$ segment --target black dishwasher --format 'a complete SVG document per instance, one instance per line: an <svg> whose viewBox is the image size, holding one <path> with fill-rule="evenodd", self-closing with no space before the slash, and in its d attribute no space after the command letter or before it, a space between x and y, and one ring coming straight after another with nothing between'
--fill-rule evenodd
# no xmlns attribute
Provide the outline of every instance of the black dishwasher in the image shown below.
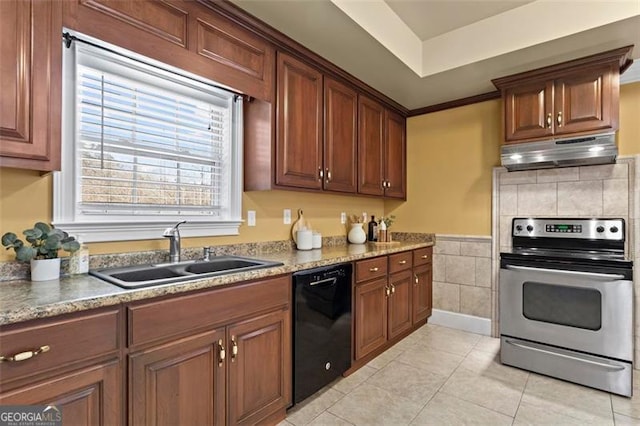
<svg viewBox="0 0 640 426"><path fill-rule="evenodd" d="M293 382L294 404L300 402L332 381L346 371L351 366L351 339L352 323L351 284L352 264L341 264L298 272L293 275L294 302L293 307L293 348Z"/></svg>

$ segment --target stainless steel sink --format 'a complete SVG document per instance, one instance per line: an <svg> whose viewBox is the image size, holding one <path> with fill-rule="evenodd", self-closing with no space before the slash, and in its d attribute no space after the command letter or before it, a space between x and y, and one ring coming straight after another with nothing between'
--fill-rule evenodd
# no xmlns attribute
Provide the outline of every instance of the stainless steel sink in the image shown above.
<svg viewBox="0 0 640 426"><path fill-rule="evenodd" d="M206 261L189 261L174 263L153 264L95 270L88 272L92 275L127 289L181 282L207 277L211 277L283 265L282 263L271 261L234 256L220 256Z"/></svg>

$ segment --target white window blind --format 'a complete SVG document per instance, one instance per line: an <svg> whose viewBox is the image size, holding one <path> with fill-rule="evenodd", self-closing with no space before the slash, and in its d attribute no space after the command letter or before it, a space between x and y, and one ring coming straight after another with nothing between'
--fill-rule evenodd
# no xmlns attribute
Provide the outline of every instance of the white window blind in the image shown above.
<svg viewBox="0 0 640 426"><path fill-rule="evenodd" d="M201 222L239 221L241 190L240 107L233 93L156 66L76 41L65 53L65 94L73 95L65 98L65 142L67 155L63 155L63 174L72 175L55 185L62 194L66 186L74 188L72 197L61 195L70 206L57 209L59 225L113 223L150 221L155 222L183 220ZM103 233L96 240L110 240Z"/></svg>

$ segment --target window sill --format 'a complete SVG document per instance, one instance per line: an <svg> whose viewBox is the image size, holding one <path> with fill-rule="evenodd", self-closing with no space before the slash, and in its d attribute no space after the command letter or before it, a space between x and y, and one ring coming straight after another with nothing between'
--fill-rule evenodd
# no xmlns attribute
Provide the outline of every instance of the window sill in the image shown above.
<svg viewBox="0 0 640 426"><path fill-rule="evenodd" d="M88 223L76 223L54 222L54 226L76 237L81 236L84 242L109 242L138 240L161 239L165 229L174 226L177 221L158 221L156 222L142 222L132 223L110 222ZM188 222L180 225L180 231L181 237L198 237L238 235L241 220L232 220L221 222Z"/></svg>

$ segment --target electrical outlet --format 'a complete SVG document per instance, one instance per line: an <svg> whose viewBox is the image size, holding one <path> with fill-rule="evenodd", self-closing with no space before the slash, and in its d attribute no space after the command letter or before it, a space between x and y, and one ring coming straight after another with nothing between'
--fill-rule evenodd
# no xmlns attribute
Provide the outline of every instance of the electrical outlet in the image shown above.
<svg viewBox="0 0 640 426"><path fill-rule="evenodd" d="M291 209L284 209L283 214L283 224L291 224Z"/></svg>
<svg viewBox="0 0 640 426"><path fill-rule="evenodd" d="M256 212L252 210L248 210L247 213L247 225L250 227L255 227L256 225Z"/></svg>
<svg viewBox="0 0 640 426"><path fill-rule="evenodd" d="M346 224L347 218L346 219L346 214L345 212L341 212L341 214L340 218L341 224Z"/></svg>

